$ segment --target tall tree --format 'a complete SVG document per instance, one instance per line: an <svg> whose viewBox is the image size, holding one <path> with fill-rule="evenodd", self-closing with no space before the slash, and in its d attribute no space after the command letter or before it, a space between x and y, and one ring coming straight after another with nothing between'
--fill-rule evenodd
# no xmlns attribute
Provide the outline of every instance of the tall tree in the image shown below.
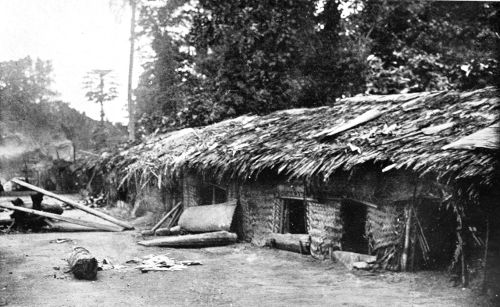
<svg viewBox="0 0 500 307"><path fill-rule="evenodd" d="M98 103L100 104L100 118L101 124L103 124L105 115L103 106L105 102L111 101L115 99L118 95L116 83L112 75L110 76L111 70L101 70L97 69L88 72L84 77L84 81L83 84L86 91L85 95L88 101Z"/></svg>

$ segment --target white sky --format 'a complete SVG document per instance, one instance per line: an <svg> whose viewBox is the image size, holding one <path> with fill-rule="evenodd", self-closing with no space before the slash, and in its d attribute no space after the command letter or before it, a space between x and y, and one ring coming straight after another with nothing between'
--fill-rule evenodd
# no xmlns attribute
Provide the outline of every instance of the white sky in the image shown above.
<svg viewBox="0 0 500 307"><path fill-rule="evenodd" d="M119 97L105 105L106 118L113 122L127 122L127 83L129 48L129 30L130 10L126 6L120 13L118 9L110 8L110 0L0 0L0 61L19 59L28 55L34 59L38 57L44 60L51 60L53 65L53 89L60 93L60 99L69 103L74 108L81 111L85 111L87 115L95 119L99 119L99 104L88 102L84 96L85 92L82 88L82 79L86 72L95 69L112 69L119 85ZM121 4L123 0L114 0L115 3ZM139 65L136 61L135 66L137 72Z"/></svg>

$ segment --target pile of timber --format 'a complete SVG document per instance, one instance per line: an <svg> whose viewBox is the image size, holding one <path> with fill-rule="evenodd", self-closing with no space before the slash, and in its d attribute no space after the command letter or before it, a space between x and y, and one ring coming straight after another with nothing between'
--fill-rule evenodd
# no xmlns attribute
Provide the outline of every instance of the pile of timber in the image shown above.
<svg viewBox="0 0 500 307"><path fill-rule="evenodd" d="M43 195L59 200L73 207L81 210L105 220L115 225L110 225L77 219L71 218L61 215L49 212L42 211L43 207L40 196L33 197L33 209L26 208L22 206L13 205L4 203L0 203L0 207L41 217L50 218L50 219L62 221L95 229L107 231L122 231L128 229L133 229L134 227L128 223L117 219L100 211L88 207L70 199L35 186L17 179L12 179L12 182L42 194ZM46 208L47 211L55 212L58 208Z"/></svg>

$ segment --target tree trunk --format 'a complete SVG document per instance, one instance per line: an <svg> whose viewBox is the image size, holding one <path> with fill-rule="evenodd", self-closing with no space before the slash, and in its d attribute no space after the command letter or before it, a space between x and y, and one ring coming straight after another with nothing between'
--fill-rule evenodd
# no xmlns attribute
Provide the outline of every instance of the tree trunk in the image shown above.
<svg viewBox="0 0 500 307"><path fill-rule="evenodd" d="M128 103L129 121L128 126L129 138L130 142L135 140L135 112L134 103L132 97L132 82L133 72L135 41L135 34L136 4L136 0L130 0L132 15L131 13L130 36L130 49L129 60L128 83Z"/></svg>
<svg viewBox="0 0 500 307"><path fill-rule="evenodd" d="M237 238L237 234L224 231L219 231L217 232L213 232L198 234L168 237L160 238L146 241L142 241L138 242L138 244L146 246L178 247L202 247L215 246L226 245L231 244L236 242Z"/></svg>
<svg viewBox="0 0 500 307"><path fill-rule="evenodd" d="M70 255L68 261L69 266L71 271L77 279L96 280L97 276L98 263L95 257L86 249L82 247L75 247L73 251Z"/></svg>

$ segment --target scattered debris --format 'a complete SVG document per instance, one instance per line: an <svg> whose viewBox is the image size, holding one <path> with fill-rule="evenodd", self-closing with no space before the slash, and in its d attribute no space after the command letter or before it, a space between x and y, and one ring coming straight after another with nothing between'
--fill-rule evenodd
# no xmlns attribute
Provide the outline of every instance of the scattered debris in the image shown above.
<svg viewBox="0 0 500 307"><path fill-rule="evenodd" d="M70 255L68 259L68 263L71 271L77 279L95 280L97 278L98 262L94 256L86 249L83 247L75 247L73 251Z"/></svg>
<svg viewBox="0 0 500 307"><path fill-rule="evenodd" d="M113 264L109 259L105 258L103 258L103 260L99 262L98 263L98 271L103 271L107 270L116 269L118 270L127 268L126 266L118 264Z"/></svg>
<svg viewBox="0 0 500 307"><path fill-rule="evenodd" d="M335 260L340 262L345 265L348 269L352 269L355 267L354 264L359 267L364 267L365 265L361 263L366 263L366 265L368 265L375 262L378 258L375 256L345 251L333 251L332 255Z"/></svg>
<svg viewBox="0 0 500 307"><path fill-rule="evenodd" d="M141 272L146 273L150 271L176 271L184 269L188 266L197 265L201 265L202 263L198 261L188 261L190 260L182 261L178 261L165 255L149 255L142 260L141 265L137 266L137 269L141 270Z"/></svg>

